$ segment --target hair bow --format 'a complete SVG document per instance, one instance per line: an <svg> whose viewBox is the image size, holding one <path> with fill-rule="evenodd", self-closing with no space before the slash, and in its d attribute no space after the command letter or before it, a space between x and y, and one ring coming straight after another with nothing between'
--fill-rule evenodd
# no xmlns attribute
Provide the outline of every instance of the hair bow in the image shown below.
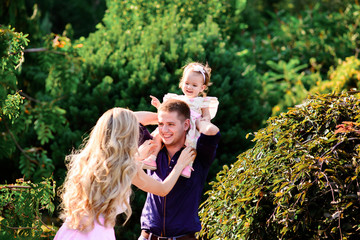
<svg viewBox="0 0 360 240"><path fill-rule="evenodd" d="M200 65L194 65L193 67L193 71L198 72L199 72L203 75L204 81L205 84L206 79L205 75L205 71L203 67Z"/></svg>

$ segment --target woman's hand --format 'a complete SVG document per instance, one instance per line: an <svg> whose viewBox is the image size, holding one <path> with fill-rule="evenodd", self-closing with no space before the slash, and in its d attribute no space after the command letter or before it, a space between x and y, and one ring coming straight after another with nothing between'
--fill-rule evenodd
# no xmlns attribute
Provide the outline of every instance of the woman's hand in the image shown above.
<svg viewBox="0 0 360 240"><path fill-rule="evenodd" d="M191 147L186 147L181 153L178 160L176 165L180 165L179 166L182 170L185 166L189 165L190 162L193 162L197 154L195 149Z"/></svg>
<svg viewBox="0 0 360 240"><path fill-rule="evenodd" d="M151 104L158 109L161 104L159 100L155 97L150 95L150 96L152 100L151 99Z"/></svg>
<svg viewBox="0 0 360 240"><path fill-rule="evenodd" d="M154 141L150 139L151 140L147 140L139 147L138 152L135 157L137 161L138 160L141 161L148 157L152 154L154 150L157 145Z"/></svg>

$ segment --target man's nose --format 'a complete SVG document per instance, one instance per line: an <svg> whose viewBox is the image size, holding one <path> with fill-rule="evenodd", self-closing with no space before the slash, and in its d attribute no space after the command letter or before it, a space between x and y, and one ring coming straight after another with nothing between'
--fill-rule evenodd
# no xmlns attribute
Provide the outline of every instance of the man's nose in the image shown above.
<svg viewBox="0 0 360 240"><path fill-rule="evenodd" d="M167 130L168 132L168 128L165 124L162 128L162 130L166 132Z"/></svg>

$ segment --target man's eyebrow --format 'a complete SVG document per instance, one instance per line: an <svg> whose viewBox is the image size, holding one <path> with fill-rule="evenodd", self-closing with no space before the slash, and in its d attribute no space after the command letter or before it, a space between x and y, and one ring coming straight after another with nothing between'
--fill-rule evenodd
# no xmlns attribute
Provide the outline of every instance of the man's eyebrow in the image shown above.
<svg viewBox="0 0 360 240"><path fill-rule="evenodd" d="M176 123L173 121L158 121L158 125L160 123L166 123L170 124L171 123Z"/></svg>

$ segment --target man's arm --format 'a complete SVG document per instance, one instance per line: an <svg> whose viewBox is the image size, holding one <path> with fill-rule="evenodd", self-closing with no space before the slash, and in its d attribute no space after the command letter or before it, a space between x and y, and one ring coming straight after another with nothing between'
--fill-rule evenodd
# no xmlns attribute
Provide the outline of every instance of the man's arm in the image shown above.
<svg viewBox="0 0 360 240"><path fill-rule="evenodd" d="M212 136L216 135L219 131L219 128L210 122L206 121L203 121L197 120L196 123L197 128L199 131L201 133L208 136Z"/></svg>
<svg viewBox="0 0 360 240"><path fill-rule="evenodd" d="M148 125L155 125L159 122L158 121L157 113L146 111L136 111L138 112L134 112L134 113L137 118L139 122L140 123L145 126Z"/></svg>
<svg viewBox="0 0 360 240"><path fill-rule="evenodd" d="M216 155L216 152L220 138L220 132L218 127L211 123L206 121L197 121L196 123L199 130L201 134L197 142L197 149L196 147L197 153L197 161L201 162L204 167L210 167L214 160Z"/></svg>

